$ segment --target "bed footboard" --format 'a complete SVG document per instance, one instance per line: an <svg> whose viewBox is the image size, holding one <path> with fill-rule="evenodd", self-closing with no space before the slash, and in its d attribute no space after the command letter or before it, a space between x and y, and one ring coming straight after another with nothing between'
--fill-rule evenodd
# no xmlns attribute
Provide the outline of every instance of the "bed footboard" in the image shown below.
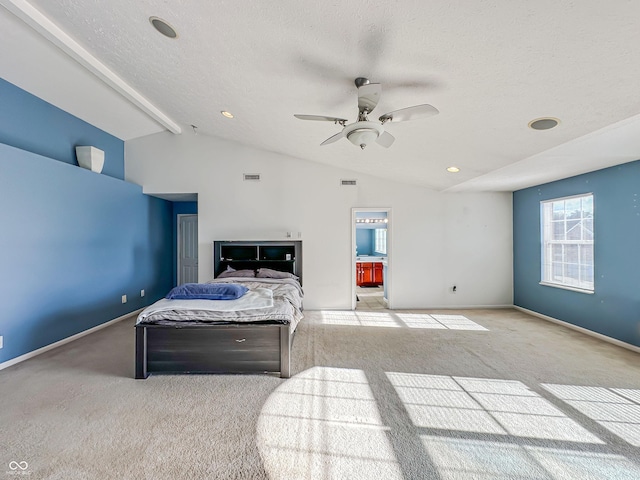
<svg viewBox="0 0 640 480"><path fill-rule="evenodd" d="M135 330L136 331L135 340L136 345L135 374L135 379L146 379L149 374L147 370L147 343L146 334L147 330L144 326L136 325Z"/></svg>
<svg viewBox="0 0 640 480"><path fill-rule="evenodd" d="M135 379L146 379L150 374L161 373L169 374L190 373L202 374L209 373L279 373L282 378L290 377L290 352L293 336L288 325L271 324L267 325L246 325L227 324L221 325L186 326L144 325L136 325L136 358Z"/></svg>

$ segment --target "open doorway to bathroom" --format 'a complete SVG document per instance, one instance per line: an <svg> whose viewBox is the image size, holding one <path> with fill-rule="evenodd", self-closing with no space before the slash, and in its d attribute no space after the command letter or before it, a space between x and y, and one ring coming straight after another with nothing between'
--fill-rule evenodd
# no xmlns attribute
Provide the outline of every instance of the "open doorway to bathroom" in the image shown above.
<svg viewBox="0 0 640 480"><path fill-rule="evenodd" d="M391 208L352 208L352 310L361 309L366 310L391 308L390 300L390 267L391 215Z"/></svg>

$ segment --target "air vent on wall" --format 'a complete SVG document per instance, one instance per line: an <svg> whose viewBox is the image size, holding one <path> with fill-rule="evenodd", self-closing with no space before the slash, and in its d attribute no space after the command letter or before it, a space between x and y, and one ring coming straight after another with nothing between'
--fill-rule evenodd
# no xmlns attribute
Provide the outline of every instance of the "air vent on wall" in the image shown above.
<svg viewBox="0 0 640 480"><path fill-rule="evenodd" d="M260 174L243 174L243 179L246 181L260 181Z"/></svg>
<svg viewBox="0 0 640 480"><path fill-rule="evenodd" d="M341 185L344 186L356 186L357 184L357 180L343 180L345 179L341 180Z"/></svg>

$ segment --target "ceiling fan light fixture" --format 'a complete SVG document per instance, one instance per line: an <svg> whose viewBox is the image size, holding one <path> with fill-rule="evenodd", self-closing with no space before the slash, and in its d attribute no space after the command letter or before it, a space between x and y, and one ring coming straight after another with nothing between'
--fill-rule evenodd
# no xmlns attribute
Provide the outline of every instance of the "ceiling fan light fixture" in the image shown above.
<svg viewBox="0 0 640 480"><path fill-rule="evenodd" d="M350 132L346 137L355 145L361 147L363 150L367 145L376 141L379 135L379 133L375 130L367 128L359 128Z"/></svg>
<svg viewBox="0 0 640 480"><path fill-rule="evenodd" d="M374 122L364 121L360 121L347 126L344 133L348 140L355 145L363 149L368 145L375 142L384 130L381 125Z"/></svg>

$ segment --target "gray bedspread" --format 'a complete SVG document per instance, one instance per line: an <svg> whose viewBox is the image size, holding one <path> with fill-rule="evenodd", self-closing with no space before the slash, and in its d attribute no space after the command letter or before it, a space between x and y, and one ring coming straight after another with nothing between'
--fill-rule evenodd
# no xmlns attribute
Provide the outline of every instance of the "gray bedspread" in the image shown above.
<svg viewBox="0 0 640 480"><path fill-rule="evenodd" d="M255 322L266 323L290 324L292 332L303 317L302 310L302 303L303 293L298 281L290 279L250 278L244 277L229 277L215 280L208 283L239 283L253 290L269 289L273 295L273 306L262 308L251 307L239 310L219 309L220 301L210 300L172 300L162 299L146 308L138 315L137 324L179 325L191 325L237 323L251 323Z"/></svg>

